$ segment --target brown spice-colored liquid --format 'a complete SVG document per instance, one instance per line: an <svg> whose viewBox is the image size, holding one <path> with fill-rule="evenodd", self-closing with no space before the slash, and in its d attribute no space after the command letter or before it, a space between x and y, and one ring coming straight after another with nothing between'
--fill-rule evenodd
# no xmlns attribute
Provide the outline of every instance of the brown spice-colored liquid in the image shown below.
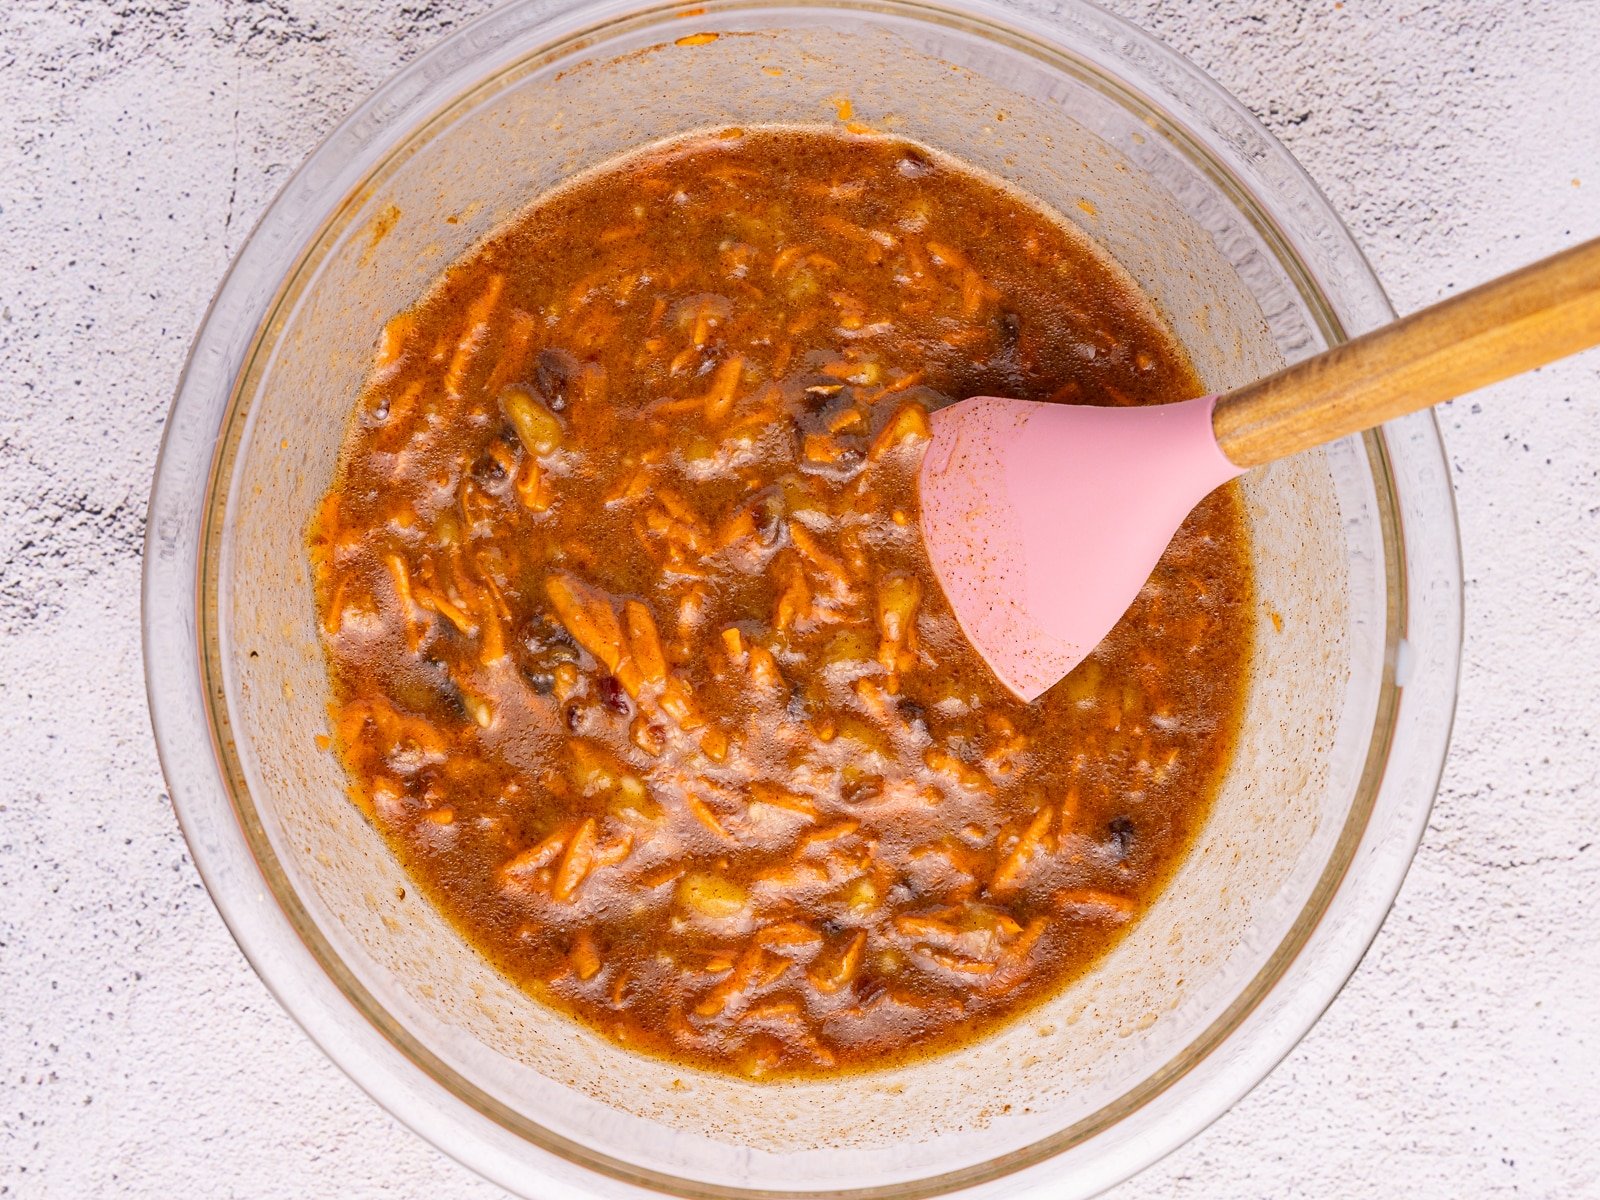
<svg viewBox="0 0 1600 1200"><path fill-rule="evenodd" d="M1032 706L1008 695L964 640L929 571L918 535L915 478L931 409L974 393L1101 404L1141 404L1197 395L1195 374L1140 294L1077 233L998 183L897 138L774 128L693 136L626 158L548 197L449 271L423 302L388 325L311 539L318 609L335 686L335 736L352 790L422 888L474 945L526 988L624 1045L715 1070L774 1076L880 1064L966 1042L1064 986L1104 952L1160 889L1206 814L1233 749L1249 657L1251 584L1241 502L1229 486L1195 510L1125 620L1079 669Z"/></svg>

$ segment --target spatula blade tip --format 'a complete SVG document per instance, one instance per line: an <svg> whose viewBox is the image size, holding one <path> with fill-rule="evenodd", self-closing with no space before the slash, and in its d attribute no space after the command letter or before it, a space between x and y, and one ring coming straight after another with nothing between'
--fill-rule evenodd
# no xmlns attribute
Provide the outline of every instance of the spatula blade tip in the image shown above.
<svg viewBox="0 0 1600 1200"><path fill-rule="evenodd" d="M1057 405L993 397L974 397L933 414L933 437L919 475L922 533L934 574L969 640L1009 690L1030 703L1075 668L1112 629L1136 597L1175 531L1201 496L1241 471L1219 452L1210 422L1215 397L1140 408L1103 408Z"/></svg>

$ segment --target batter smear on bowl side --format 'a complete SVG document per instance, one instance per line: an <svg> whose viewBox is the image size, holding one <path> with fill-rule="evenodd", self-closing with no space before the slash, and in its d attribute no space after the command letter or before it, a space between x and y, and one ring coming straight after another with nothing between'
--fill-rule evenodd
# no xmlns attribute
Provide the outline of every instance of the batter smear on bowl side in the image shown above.
<svg viewBox="0 0 1600 1200"><path fill-rule="evenodd" d="M931 575L919 540L914 482L932 409L975 393L1122 406L1200 394L1192 368L1139 290L1079 232L1022 195L933 151L896 138L808 128L766 128L694 134L620 159L547 196L447 271L423 301L387 324L310 539L318 611L335 692L333 736L351 791L424 892L480 951L529 991L623 1045L711 1070L772 1077L876 1066L961 1045L1058 990L1106 951L1158 892L1204 820L1233 751L1248 675L1253 599L1243 508L1233 484L1202 502L1115 633L1075 671L1032 706L1013 699L965 642Z"/></svg>

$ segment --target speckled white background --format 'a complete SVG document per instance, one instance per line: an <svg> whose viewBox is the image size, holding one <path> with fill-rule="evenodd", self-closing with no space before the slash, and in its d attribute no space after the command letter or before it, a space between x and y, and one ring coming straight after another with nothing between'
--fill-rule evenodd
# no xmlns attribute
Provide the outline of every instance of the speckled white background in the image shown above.
<svg viewBox="0 0 1600 1200"><path fill-rule="evenodd" d="M484 0L0 0L0 1000L0 1197L469 1198L501 1195L391 1121L317 1053L251 974L199 884L164 795L146 719L138 647L137 593L143 509L165 410L190 336L231 256L277 186L339 117L396 66L486 6ZM1594 353L1449 406L1441 415L1459 496L1466 563L1467 641L1456 743L1432 824L1394 912L1359 972L1313 1033L1265 1083L1203 1136L1113 1195L1181 1198L1600 1197L1600 744L1591 731L1600 715L1600 356ZM1600 0L1115 1L1112 7L1151 29L1238 93L1300 158L1343 214L1403 312L1600 231Z"/></svg>

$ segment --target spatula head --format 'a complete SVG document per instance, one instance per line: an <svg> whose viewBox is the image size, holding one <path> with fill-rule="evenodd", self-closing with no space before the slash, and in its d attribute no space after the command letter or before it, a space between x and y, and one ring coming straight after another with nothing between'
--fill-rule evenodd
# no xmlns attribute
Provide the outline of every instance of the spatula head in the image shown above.
<svg viewBox="0 0 1600 1200"><path fill-rule="evenodd" d="M1101 408L977 396L933 414L933 436L919 475L922 532L935 573L966 635L1006 686L1025 701L1032 701L1071 671L1107 635L1137 596L1175 532L1202 497L1242 471L1217 446L1211 418L1215 397L1137 408Z"/></svg>

